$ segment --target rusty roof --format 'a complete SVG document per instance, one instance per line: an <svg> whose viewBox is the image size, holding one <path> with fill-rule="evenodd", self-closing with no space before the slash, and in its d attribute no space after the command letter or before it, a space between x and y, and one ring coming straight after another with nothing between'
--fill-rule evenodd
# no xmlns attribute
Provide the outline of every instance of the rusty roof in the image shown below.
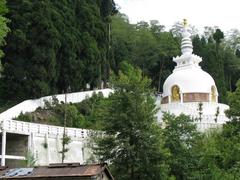
<svg viewBox="0 0 240 180"><path fill-rule="evenodd" d="M32 173L22 176L8 176L7 173L8 172L13 169L2 169L2 171L0 167L0 178L11 179L19 179L23 178L25 179L27 178L32 179L42 177L89 177L99 175L103 172L105 172L108 177L112 180L114 179L109 170L106 163L96 164L91 164L81 165L78 163L59 163L57 164L51 164L48 166L38 166L33 168ZM20 168L15 168L18 169Z"/></svg>

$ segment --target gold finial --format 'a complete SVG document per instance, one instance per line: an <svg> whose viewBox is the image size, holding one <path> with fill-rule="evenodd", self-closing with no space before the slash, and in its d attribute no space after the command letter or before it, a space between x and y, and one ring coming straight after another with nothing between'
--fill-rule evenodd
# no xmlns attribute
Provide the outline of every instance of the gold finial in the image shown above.
<svg viewBox="0 0 240 180"><path fill-rule="evenodd" d="M187 19L183 19L183 23L184 27L187 27Z"/></svg>

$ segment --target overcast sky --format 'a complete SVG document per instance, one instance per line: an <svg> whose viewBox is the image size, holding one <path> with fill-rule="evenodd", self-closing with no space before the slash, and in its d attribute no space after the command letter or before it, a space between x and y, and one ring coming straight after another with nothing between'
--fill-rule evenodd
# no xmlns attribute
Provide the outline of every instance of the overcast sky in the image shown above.
<svg viewBox="0 0 240 180"><path fill-rule="evenodd" d="M143 20L147 21L152 20L159 20L160 24L170 27L176 22L186 18L190 24L195 26L201 30L205 26L216 26L220 27L224 32L233 28L236 28L240 30L240 0L115 0L115 3L120 6L120 11L128 16L131 23L135 23Z"/></svg>

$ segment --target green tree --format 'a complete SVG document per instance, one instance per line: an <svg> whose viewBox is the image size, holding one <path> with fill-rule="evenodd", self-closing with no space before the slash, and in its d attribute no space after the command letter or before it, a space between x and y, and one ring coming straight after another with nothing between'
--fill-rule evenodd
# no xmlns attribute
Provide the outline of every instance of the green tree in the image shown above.
<svg viewBox="0 0 240 180"><path fill-rule="evenodd" d="M108 46L108 22L107 17L111 16L115 8L113 0L78 0L74 1L58 0L49 1L47 0L40 1L20 0L18 1L7 1L7 6L9 10L8 16L11 21L10 25L11 31L6 39L7 45L4 50L6 56L1 60L4 67L3 78L1 81L2 87L5 90L3 98L11 99L18 99L33 98L56 93L62 93L70 86L73 92L85 89L87 83L91 84L91 88L99 87L101 80L107 79L107 74L105 65L108 64L107 54Z"/></svg>
<svg viewBox="0 0 240 180"><path fill-rule="evenodd" d="M179 39L173 37L172 33L164 31L164 26L160 25L158 21L151 21L149 25L147 22L142 21L135 25L129 23L128 19L125 14L120 14L120 13L112 18L112 40L111 44L112 62L112 69L116 72L118 71L120 62L123 60L128 62L141 68L144 74L148 76L152 79L152 86L156 88L160 92L163 82L171 72L174 67L174 64L171 58L180 53L180 48Z"/></svg>
<svg viewBox="0 0 240 180"><path fill-rule="evenodd" d="M97 138L95 152L100 158L103 161L110 161L114 174L116 174L117 179L145 180L150 179L152 180L167 179L167 173L168 169L165 160L168 155L168 151L163 148L163 142L162 133L156 121L155 115L156 110L150 87L151 81L147 78L142 76L141 70L137 68L136 69L126 63L122 63L122 67L119 76L113 76L112 81L112 85L115 91L108 99L102 107L101 111L98 116L103 122L104 137Z"/></svg>
<svg viewBox="0 0 240 180"><path fill-rule="evenodd" d="M7 27L7 23L9 22L7 18L6 19L5 15L8 11L6 6L6 2L5 0L1 0L0 3L0 47L2 47L6 43L4 38L5 38L8 32L9 32L9 28ZM0 48L0 58L3 57L3 52Z"/></svg>
<svg viewBox="0 0 240 180"><path fill-rule="evenodd" d="M224 37L224 36L223 32L219 29L216 29L215 33L213 34L213 38L216 42L217 47L219 45L220 45L221 42Z"/></svg>
<svg viewBox="0 0 240 180"><path fill-rule="evenodd" d="M6 43L5 38L7 34L10 30L7 25L8 25L9 21L5 16L8 11L7 7L6 6L6 0L1 0L0 3L0 60L2 60L2 58L4 55L4 53L2 49L3 46L7 44ZM0 98L5 92L4 90L5 86L0 83ZM5 101L4 104L2 100L1 99L0 103L4 105L1 105L7 107L10 105L11 106L15 103L9 103ZM0 77L2 77L3 67L1 62L0 65ZM4 107L3 109L5 109Z"/></svg>
<svg viewBox="0 0 240 180"><path fill-rule="evenodd" d="M111 63L111 69L116 73L118 72L119 68L120 65L123 60L129 62L129 63L132 61L134 54L133 52L136 40L136 31L134 27L134 25L130 24L128 19L126 15L119 13L112 17L112 22L111 41L111 59L110 57Z"/></svg>
<svg viewBox="0 0 240 180"><path fill-rule="evenodd" d="M240 63L239 59L235 54L234 50L230 48L223 43L224 39L223 33L220 29L208 28L207 35L201 37L196 35L193 40L194 53L202 57L204 61L200 64L204 70L211 74L215 81L218 88L219 96L221 102L226 102L226 96L227 90L231 91L235 89L235 84L239 77L240 69Z"/></svg>
<svg viewBox="0 0 240 180"><path fill-rule="evenodd" d="M198 158L197 157L198 162L197 162L194 170L192 173L192 179L208 179L219 180L217 179L226 180L237 180L240 174L239 167L240 169L239 158L239 136L231 135L233 128L228 125L224 125L223 130L212 130L206 133L198 142L196 147L194 148Z"/></svg>
<svg viewBox="0 0 240 180"><path fill-rule="evenodd" d="M172 58L180 53L180 46L178 38L174 38L172 34L163 30L162 26L158 24L151 23L150 25L145 22L142 22L136 25L137 32L136 35L136 44L134 50L133 49L134 55L132 60L134 64L140 67L144 74L148 76L152 79L152 86L156 88L160 92L164 81L172 71L174 67L174 63L172 60Z"/></svg>
<svg viewBox="0 0 240 180"><path fill-rule="evenodd" d="M240 81L239 79L236 85L237 87L235 91L233 92L229 92L227 97L229 106L230 106L230 109L226 111L226 115L227 114L229 118L233 118L239 120L240 114Z"/></svg>
<svg viewBox="0 0 240 180"><path fill-rule="evenodd" d="M168 161L168 163L170 167L170 173L178 180L180 180L191 179L192 173L195 170L198 159L193 149L197 145L197 141L201 134L197 131L196 126L193 119L183 114L177 116L170 114L164 114L163 118L163 122L165 127L163 130L163 134L165 139L165 147L168 148L171 154L170 158Z"/></svg>
<svg viewBox="0 0 240 180"><path fill-rule="evenodd" d="M237 85L237 89L233 92L229 92L227 97L230 107L230 109L226 111L227 114L230 119L230 121L223 125L222 129L211 130L203 135L202 138L198 139L197 144L194 148L194 152L199 156L197 156L198 162L195 169L192 174L193 179L214 179L231 180L235 180L239 179L240 175L240 155L239 157L240 151L240 125L239 120L240 112L239 114L240 102L240 84L238 81Z"/></svg>

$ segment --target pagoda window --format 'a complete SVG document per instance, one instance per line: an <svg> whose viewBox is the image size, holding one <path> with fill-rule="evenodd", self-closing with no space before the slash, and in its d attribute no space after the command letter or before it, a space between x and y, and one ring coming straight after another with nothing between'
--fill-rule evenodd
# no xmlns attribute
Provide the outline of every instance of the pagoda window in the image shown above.
<svg viewBox="0 0 240 180"><path fill-rule="evenodd" d="M172 102L179 101L180 101L180 90L179 86L175 85L173 87L172 85L171 92L171 100Z"/></svg>

